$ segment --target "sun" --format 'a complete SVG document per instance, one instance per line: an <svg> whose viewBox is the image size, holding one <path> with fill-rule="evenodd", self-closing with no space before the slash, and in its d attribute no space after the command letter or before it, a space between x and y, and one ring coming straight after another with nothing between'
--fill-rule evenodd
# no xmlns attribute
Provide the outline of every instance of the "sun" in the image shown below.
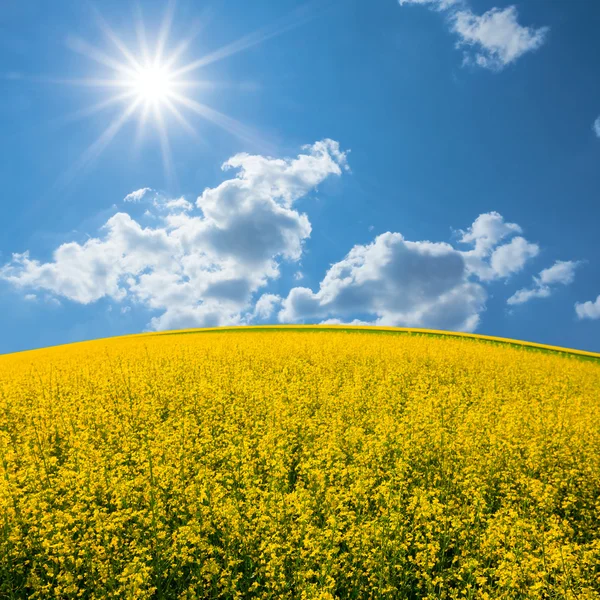
<svg viewBox="0 0 600 600"><path fill-rule="evenodd" d="M152 104L159 104L173 95L175 86L173 84L173 73L163 66L148 66L137 71L131 82L131 86L136 96L140 101Z"/></svg>
<svg viewBox="0 0 600 600"><path fill-rule="evenodd" d="M168 0L167 10L155 40L151 43L146 35L140 6L135 29L137 36L137 49L133 49L116 34L95 8L91 6L97 23L114 50L118 51L117 56L78 37L69 38L67 43L70 49L94 61L102 70L97 76L56 81L96 87L104 92L105 98L93 105L68 116L76 119L93 115L119 104L123 108L110 120L105 129L72 166L64 178L69 181L81 170L96 159L128 121L137 117L138 127L133 145L139 144L147 127L152 123L158 133L166 176L173 179L169 134L172 128L168 118L197 138L197 131L188 120L186 112L195 114L256 147L262 144L262 137L258 132L199 100L202 91L216 89L219 85L198 76L206 66L238 53L280 34L306 21L305 11L293 12L274 27L262 28L203 56L182 64L181 59L190 49L191 43L197 34L197 30L174 46L169 48L169 34L172 23L175 0Z"/></svg>

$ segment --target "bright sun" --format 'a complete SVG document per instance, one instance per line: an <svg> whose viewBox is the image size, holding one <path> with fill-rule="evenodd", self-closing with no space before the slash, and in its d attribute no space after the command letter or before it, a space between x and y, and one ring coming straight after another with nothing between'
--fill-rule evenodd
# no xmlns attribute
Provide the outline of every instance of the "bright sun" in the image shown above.
<svg viewBox="0 0 600 600"><path fill-rule="evenodd" d="M172 74L165 67L156 67L152 66L141 69L137 72L131 83L134 91L137 98L148 103L157 104L166 99L173 93L174 89L172 78Z"/></svg>
<svg viewBox="0 0 600 600"><path fill-rule="evenodd" d="M75 84L96 86L106 91L106 98L79 112L79 116L89 116L114 105L122 105L122 110L114 116L100 136L89 146L80 158L72 167L68 177L97 158L126 123L137 114L138 127L134 145L138 144L149 121L152 120L158 133L166 174L172 177L169 137L170 124L166 119L167 115L175 120L192 135L198 136L184 114L188 110L246 141L256 144L260 142L260 136L254 131L241 123L192 97L194 91L201 89L214 89L218 84L192 76L208 65L244 50L289 29L304 20L306 16L291 14L292 18L279 22L276 28L264 28L183 65L179 62L191 43L193 36L185 39L167 52L174 0L170 0L165 16L154 44L149 44L140 12L136 25L138 51L131 50L115 33L95 9L94 14L98 24L112 46L119 51L120 56L116 57L78 37L70 38L68 44L72 50L86 56L107 70L99 77L68 80Z"/></svg>

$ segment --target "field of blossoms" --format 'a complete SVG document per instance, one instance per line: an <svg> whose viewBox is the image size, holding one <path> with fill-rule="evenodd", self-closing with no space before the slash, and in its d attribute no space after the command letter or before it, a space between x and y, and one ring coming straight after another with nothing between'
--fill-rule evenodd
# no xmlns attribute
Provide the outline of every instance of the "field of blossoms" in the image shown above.
<svg viewBox="0 0 600 600"><path fill-rule="evenodd" d="M600 599L600 360L469 338L337 330L301 330L291 328L130 336L0 356L0 598L250 598L269 599L485 598Z"/></svg>

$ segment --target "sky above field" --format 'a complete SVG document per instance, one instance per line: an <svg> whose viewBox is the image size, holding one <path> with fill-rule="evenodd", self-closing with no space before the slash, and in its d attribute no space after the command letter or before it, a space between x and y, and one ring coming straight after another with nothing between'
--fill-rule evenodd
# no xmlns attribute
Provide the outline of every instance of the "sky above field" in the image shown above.
<svg viewBox="0 0 600 600"><path fill-rule="evenodd" d="M600 352L600 20L600 3L567 0L506 2L482 0L205 1L83 2L79 0L5 0L0 7L0 118L3 195L0 241L0 353L148 330L263 323L360 323L461 330Z"/></svg>

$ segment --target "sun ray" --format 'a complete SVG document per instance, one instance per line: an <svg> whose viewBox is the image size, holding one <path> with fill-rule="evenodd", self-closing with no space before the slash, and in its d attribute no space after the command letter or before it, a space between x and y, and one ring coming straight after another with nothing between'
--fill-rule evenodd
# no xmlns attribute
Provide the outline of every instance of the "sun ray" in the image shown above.
<svg viewBox="0 0 600 600"><path fill-rule="evenodd" d="M191 43L207 25L211 10L206 8L202 12L202 17L197 18L191 26L191 30L187 37L184 40L180 42L165 61L165 67L169 69L174 66L180 57L187 50Z"/></svg>
<svg viewBox="0 0 600 600"><path fill-rule="evenodd" d="M164 168L169 186L172 190L176 188L176 180L173 168L170 149L170 145L166 128L163 116L157 106L155 106L155 118L157 122Z"/></svg>
<svg viewBox="0 0 600 600"><path fill-rule="evenodd" d="M167 5L157 41L156 50L154 61L154 66L160 65L163 61L163 55L171 27L175 5L175 0L168 0Z"/></svg>
<svg viewBox="0 0 600 600"><path fill-rule="evenodd" d="M102 87L106 88L115 87L124 88L130 85L127 80L117 79L91 78L62 78L43 76L28 76L22 78L28 81L54 84L90 87Z"/></svg>
<svg viewBox="0 0 600 600"><path fill-rule="evenodd" d="M116 96L113 96L101 102L99 102L89 107L68 114L61 118L58 122L63 123L76 121L93 115L109 107L123 102L134 97L135 93L133 91L129 91Z"/></svg>
<svg viewBox="0 0 600 600"><path fill-rule="evenodd" d="M191 135L197 139L198 135L196 131L169 98L166 98L164 101L165 106L167 107L176 119L186 130Z"/></svg>
<svg viewBox="0 0 600 600"><path fill-rule="evenodd" d="M62 184L72 180L83 169L96 160L131 116L141 101L138 99L133 102L118 116L110 122L108 126L103 132L86 150L81 156L79 160L65 173Z"/></svg>
<svg viewBox="0 0 600 600"><path fill-rule="evenodd" d="M149 64L151 60L143 18L142 9L140 2L140 0L138 0L135 5L134 12L135 10L135 26L138 43L140 47L143 59L145 64Z"/></svg>
<svg viewBox="0 0 600 600"><path fill-rule="evenodd" d="M178 77L184 74L201 68L207 66L212 63L219 61L260 44L267 40L278 36L305 23L312 18L312 14L309 8L313 6L314 2L310 2L309 4L302 6L290 15L282 19L276 24L272 26L262 28L243 37L207 55L180 68L173 73L174 77Z"/></svg>
<svg viewBox="0 0 600 600"><path fill-rule="evenodd" d="M190 109L194 112L244 141L249 142L255 146L265 146L265 142L261 138L255 131L236 120L206 105L193 100L175 92L172 92L169 97Z"/></svg>
<svg viewBox="0 0 600 600"><path fill-rule="evenodd" d="M312 0L270 26L262 28L198 59L183 65L179 62L207 20L198 18L193 24L188 36L168 52L168 45L175 7L175 0L168 0L153 49L149 48L140 0L134 6L134 25L137 38L138 50L132 49L111 27L97 9L93 8L95 20L116 58L80 37L70 37L66 43L72 50L110 70L112 74L76 79L47 80L71 85L95 87L116 90L110 97L65 117L64 121L74 121L97 113L116 104L125 104L122 112L112 119L104 131L85 151L66 175L71 179L79 171L95 161L135 112L138 117L133 146L138 149L151 117L158 134L165 172L169 179L174 180L175 176L169 137L169 124L166 119L175 121L199 141L204 142L186 116L188 110L257 148L268 150L269 146L258 132L233 118L200 101L201 90L220 88L246 90L243 85L211 81L186 74L245 50L296 27L314 16L317 0ZM327 4L332 0L319 0Z"/></svg>
<svg viewBox="0 0 600 600"><path fill-rule="evenodd" d="M192 34L189 38L179 43L179 44L169 56L164 63L165 68L169 69L176 63L179 58L185 51L189 46L193 40L196 36L196 34Z"/></svg>
<svg viewBox="0 0 600 600"><path fill-rule="evenodd" d="M67 46L72 50L87 57L124 75L130 77L135 75L135 71L112 58L99 50L84 40L78 37L69 37L67 40Z"/></svg>
<svg viewBox="0 0 600 600"><path fill-rule="evenodd" d="M145 103L142 108L138 119L134 141L134 148L138 151L141 145L142 140L145 132L145 128L149 115L151 106L147 103Z"/></svg>
<svg viewBox="0 0 600 600"><path fill-rule="evenodd" d="M129 63L132 68L137 71L142 68L141 64L117 35L113 31L96 7L93 7L94 16L98 25L107 37L120 51Z"/></svg>
<svg viewBox="0 0 600 600"><path fill-rule="evenodd" d="M218 85L215 81L191 80L173 80L170 84L173 89L180 88L184 88L186 89L193 88L215 89Z"/></svg>

